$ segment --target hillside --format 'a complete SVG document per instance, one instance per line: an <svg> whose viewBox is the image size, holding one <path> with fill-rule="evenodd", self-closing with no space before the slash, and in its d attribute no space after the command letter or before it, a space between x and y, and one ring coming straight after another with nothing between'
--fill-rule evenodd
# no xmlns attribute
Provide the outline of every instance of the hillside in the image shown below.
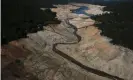
<svg viewBox="0 0 133 80"><path fill-rule="evenodd" d="M27 34L28 38L22 38L17 40L11 41L7 44L6 45L2 45L2 77L3 80L16 80L14 79L23 80L132 80L133 78L133 74L132 70L133 66L133 51L129 49L122 46L116 45L114 45L110 43L111 39L107 37L101 35L102 30L98 29L94 24L96 21L91 19L90 16L89 16L85 14L93 15L97 15L105 13L102 10L104 6L79 3L74 3L76 4L56 5L54 6L57 8L51 8L51 11L56 13L57 18L62 22L58 24L50 24L43 26L43 30L39 31L35 33L29 33ZM78 14L75 12L71 12L80 8L84 8L88 7L88 9L81 10L82 14Z"/></svg>

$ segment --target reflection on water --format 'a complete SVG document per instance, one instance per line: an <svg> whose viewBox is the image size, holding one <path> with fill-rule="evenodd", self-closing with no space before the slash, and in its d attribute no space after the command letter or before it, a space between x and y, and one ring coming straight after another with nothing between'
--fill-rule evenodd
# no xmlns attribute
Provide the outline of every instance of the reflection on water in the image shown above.
<svg viewBox="0 0 133 80"><path fill-rule="evenodd" d="M91 16L91 15L85 12L85 11L89 9L88 7L84 6L80 6L80 8L73 10L72 9L72 13L81 14L83 14L87 16Z"/></svg>

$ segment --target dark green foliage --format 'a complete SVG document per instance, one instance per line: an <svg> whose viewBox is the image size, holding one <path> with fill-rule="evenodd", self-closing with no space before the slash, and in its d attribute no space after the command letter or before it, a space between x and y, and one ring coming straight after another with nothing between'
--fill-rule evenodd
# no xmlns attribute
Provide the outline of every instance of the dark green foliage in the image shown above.
<svg viewBox="0 0 133 80"><path fill-rule="evenodd" d="M16 58L15 63L18 65L23 65L23 62L21 60L17 59Z"/></svg>
<svg viewBox="0 0 133 80"><path fill-rule="evenodd" d="M97 23L95 24L98 28L102 30L102 35L108 36L109 37L113 39L112 42L112 43L120 45L127 47L131 49L133 49L133 5L132 5L133 3L121 3L114 5L110 5L104 8L105 11L110 11L114 12L110 14L106 14L94 16L91 18L95 20L99 23L97 25Z"/></svg>
<svg viewBox="0 0 133 80"><path fill-rule="evenodd" d="M47 25L47 24L52 22L56 23L60 23L61 22L54 17L56 17L56 13L51 11L50 9L42 10L38 7L29 6L19 5L8 5L4 4L6 5L2 5L2 44L8 43L10 41L25 37L26 37L27 33L33 33L43 29L43 25Z"/></svg>

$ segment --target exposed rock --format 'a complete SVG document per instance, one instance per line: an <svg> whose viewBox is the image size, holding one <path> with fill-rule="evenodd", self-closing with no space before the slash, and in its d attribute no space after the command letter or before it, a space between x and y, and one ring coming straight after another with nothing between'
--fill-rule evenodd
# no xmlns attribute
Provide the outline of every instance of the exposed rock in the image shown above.
<svg viewBox="0 0 133 80"><path fill-rule="evenodd" d="M126 48L120 46L114 45L109 42L111 39L108 38L100 35L101 30L99 30L94 26L93 25L94 21L89 18L89 15L88 18L83 16L86 16L83 14L79 16L78 14L72 13L71 12L72 9L76 9L80 7L82 5L80 4L70 4L66 5L58 5L56 6L58 7L51 10L57 12L57 18L62 21L60 24L56 25L52 25L44 26L44 30L33 34L28 34L28 38L24 39L20 39L18 42L19 44L24 46L24 48L32 53L28 55L28 56L24 61L24 68L26 71L26 73L29 73L36 77L40 80L112 80L112 79L116 80L121 80L125 79L128 80L132 80L133 78L133 71L132 73L133 65L133 54L132 50L130 50ZM88 7L90 8L86 12L93 14L99 14L104 13L101 9L101 7L95 5L93 6L99 11L95 12L91 11L91 9L93 5L85 4L83 5ZM20 48L21 47L16 44L14 45L16 45ZM63 51L64 54L60 55ZM83 65L77 65L81 63ZM56 53L57 51L61 53ZM81 39L80 41L80 37L81 35Z"/></svg>

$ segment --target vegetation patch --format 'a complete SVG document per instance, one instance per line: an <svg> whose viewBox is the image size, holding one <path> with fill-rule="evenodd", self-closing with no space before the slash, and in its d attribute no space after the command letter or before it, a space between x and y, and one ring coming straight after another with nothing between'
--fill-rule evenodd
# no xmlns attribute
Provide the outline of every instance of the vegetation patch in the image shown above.
<svg viewBox="0 0 133 80"><path fill-rule="evenodd" d="M91 18L95 20L97 22L95 23L96 27L97 27L102 30L102 33L101 34L105 36L109 37L113 39L111 42L114 44L121 45L125 47L127 47L131 49L133 49L133 23L133 7L132 3L126 3L120 2L122 3L113 4L105 5L108 6L104 8L104 11L109 11L113 12L109 14L107 13L100 15L92 16Z"/></svg>

